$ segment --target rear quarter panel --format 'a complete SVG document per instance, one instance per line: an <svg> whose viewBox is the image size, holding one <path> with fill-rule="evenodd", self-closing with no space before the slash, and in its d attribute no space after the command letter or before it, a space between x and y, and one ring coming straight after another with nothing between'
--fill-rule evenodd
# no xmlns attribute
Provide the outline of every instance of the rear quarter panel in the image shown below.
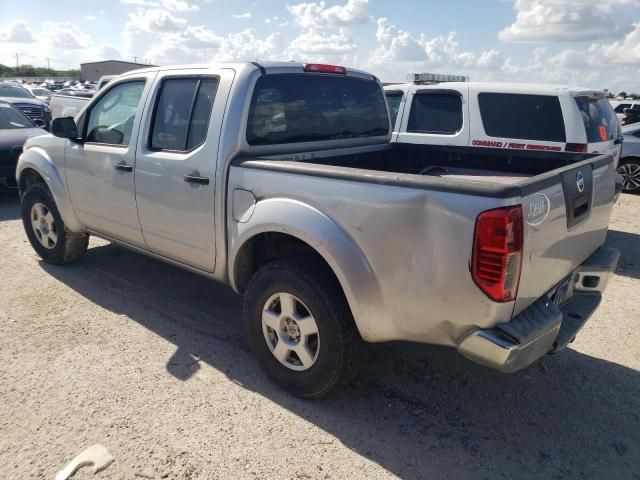
<svg viewBox="0 0 640 480"><path fill-rule="evenodd" d="M262 202L287 198L309 207L329 219L334 228L325 230L325 238L307 239L311 246L325 245L325 260L342 271L339 275L360 332L366 341L406 340L455 346L459 338L474 328L486 328L510 319L514 302L501 304L490 301L471 280L469 267L476 216L479 212L505 204L504 200L394 186L379 185L360 181L339 180L307 175L260 170L235 166L230 171L228 195L236 188L252 191L257 201L256 210ZM337 240L345 236L351 240L353 258L364 258L379 288L372 289L362 283L362 277L353 265L329 256ZM245 232L257 228L255 214L244 224L237 223L228 211L227 215L230 258L246 238ZM298 226L281 219L270 224L277 231L296 232ZM300 217L289 222L302 223Z"/></svg>

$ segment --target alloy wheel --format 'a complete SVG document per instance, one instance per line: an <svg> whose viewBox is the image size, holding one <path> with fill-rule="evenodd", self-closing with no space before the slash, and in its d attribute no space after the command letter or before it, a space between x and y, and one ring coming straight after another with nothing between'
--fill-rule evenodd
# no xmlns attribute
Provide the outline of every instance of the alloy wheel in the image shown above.
<svg viewBox="0 0 640 480"><path fill-rule="evenodd" d="M54 249L57 243L58 236L54 217L50 210L42 203L37 202L32 206L30 215L32 227L36 237L42 246L48 249Z"/></svg>
<svg viewBox="0 0 640 480"><path fill-rule="evenodd" d="M302 301L291 294L282 292L272 295L265 303L262 314L262 327L265 340L271 352L280 363L291 370L298 371L308 370L316 363L320 346L320 338L317 324L312 314Z"/></svg>

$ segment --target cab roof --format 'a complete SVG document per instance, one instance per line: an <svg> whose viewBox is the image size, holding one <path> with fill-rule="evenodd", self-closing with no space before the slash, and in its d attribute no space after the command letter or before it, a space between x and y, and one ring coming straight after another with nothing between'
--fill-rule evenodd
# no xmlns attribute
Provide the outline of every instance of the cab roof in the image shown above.
<svg viewBox="0 0 640 480"><path fill-rule="evenodd" d="M137 69L125 73L124 76L134 73L143 73L165 71L171 71L191 69L212 69L229 68L235 70L240 70L250 68L261 70L268 74L285 73L305 73L305 65L313 64L311 62L307 63L275 61L269 61L265 62L222 62L198 64L172 65ZM356 77L375 80L377 78L373 75L364 71L347 67L342 67L346 69L346 75Z"/></svg>

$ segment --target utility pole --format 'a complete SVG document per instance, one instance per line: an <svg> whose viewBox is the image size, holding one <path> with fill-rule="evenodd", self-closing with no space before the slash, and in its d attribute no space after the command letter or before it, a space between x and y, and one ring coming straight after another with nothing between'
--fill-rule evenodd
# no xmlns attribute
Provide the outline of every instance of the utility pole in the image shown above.
<svg viewBox="0 0 640 480"><path fill-rule="evenodd" d="M19 73L19 54L17 53L15 54L16 58L16 77Z"/></svg>
<svg viewBox="0 0 640 480"><path fill-rule="evenodd" d="M48 71L49 75L51 75L50 58L48 57L46 57L47 62L48 66Z"/></svg>
<svg viewBox="0 0 640 480"><path fill-rule="evenodd" d="M203 62L206 62L206 49L203 49Z"/></svg>

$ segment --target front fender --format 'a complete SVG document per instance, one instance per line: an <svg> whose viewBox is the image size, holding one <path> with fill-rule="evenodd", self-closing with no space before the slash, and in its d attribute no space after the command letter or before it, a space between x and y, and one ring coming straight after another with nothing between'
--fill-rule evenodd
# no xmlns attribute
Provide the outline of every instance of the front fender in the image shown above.
<svg viewBox="0 0 640 480"><path fill-rule="evenodd" d="M230 261L229 277L231 286L237 291L235 276L235 265L238 254L247 241L261 233L274 232L286 234L305 242L322 256L332 269L339 281L347 300L358 329L364 340L375 340L372 326L375 322L384 321L383 300L380 287L366 257L351 237L333 220L312 206L296 200L274 198L258 202L249 220L245 224L230 220L233 224L231 232L229 257Z"/></svg>
<svg viewBox="0 0 640 480"><path fill-rule="evenodd" d="M26 148L19 158L16 171L16 177L19 186L21 178L26 171L32 170L39 174L43 179L51 192L60 214L67 228L74 232L79 232L83 231L83 226L78 219L72 206L70 198L66 189L66 184L62 173L45 149L39 146L31 146Z"/></svg>

